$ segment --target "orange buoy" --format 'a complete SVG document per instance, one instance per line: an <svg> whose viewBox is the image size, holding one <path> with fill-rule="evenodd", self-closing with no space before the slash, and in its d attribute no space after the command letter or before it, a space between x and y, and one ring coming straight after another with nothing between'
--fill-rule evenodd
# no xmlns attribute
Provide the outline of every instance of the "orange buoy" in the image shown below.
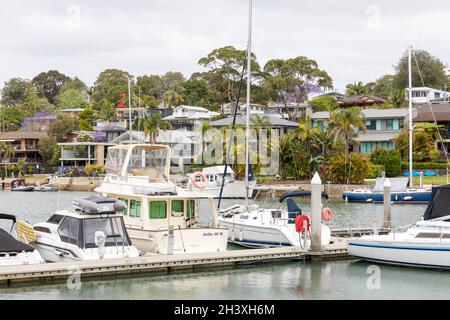
<svg viewBox="0 0 450 320"><path fill-rule="evenodd" d="M207 179L206 175L201 172L198 172L194 173L191 179L191 181L195 188L202 190L206 188ZM197 177L201 179L201 182L197 181Z"/></svg>
<svg viewBox="0 0 450 320"><path fill-rule="evenodd" d="M333 211L329 208L325 208L324 210L323 208L322 215L322 219L327 222L331 221L333 216Z"/></svg>

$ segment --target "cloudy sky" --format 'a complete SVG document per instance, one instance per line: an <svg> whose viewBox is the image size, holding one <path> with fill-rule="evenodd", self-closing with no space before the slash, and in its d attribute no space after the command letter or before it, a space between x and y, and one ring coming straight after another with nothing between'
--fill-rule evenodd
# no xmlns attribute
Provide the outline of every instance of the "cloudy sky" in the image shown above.
<svg viewBox="0 0 450 320"><path fill-rule="evenodd" d="M2 32L0 51L0 84L14 76L31 78L43 70L56 69L70 76L77 76L90 85L94 82L99 72L107 68L118 68L126 70L136 76L144 74L161 74L167 71L181 71L187 76L202 69L196 64L198 60L213 49L227 45L245 49L247 38L247 0L132 0L128 1L108 0L39 0L3 0L0 9L0 25ZM393 72L393 66L409 44L427 50L450 64L450 49L448 33L450 28L450 2L442 0L419 1L415 0L341 0L254 0L254 27L253 50L262 66L270 58L286 58L304 55L317 61L333 78L337 89L344 90L345 84L356 81L371 81L384 74Z"/></svg>

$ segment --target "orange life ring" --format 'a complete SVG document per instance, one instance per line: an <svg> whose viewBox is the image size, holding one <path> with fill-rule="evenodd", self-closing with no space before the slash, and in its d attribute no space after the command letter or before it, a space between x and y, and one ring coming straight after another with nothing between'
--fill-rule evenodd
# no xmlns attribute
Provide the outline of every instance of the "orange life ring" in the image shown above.
<svg viewBox="0 0 450 320"><path fill-rule="evenodd" d="M331 221L333 216L333 211L329 208L325 208L324 210L323 208L322 215L322 219L327 222Z"/></svg>
<svg viewBox="0 0 450 320"><path fill-rule="evenodd" d="M311 226L310 220L308 216L304 215L300 215L296 217L295 222L296 232L299 233L304 233L304 223L306 220L307 224L307 231L309 231Z"/></svg>
<svg viewBox="0 0 450 320"><path fill-rule="evenodd" d="M201 172L198 172L194 173L191 179L191 181L195 188L202 190L206 188L207 179L206 175ZM201 178L202 181L201 182L197 181L197 178Z"/></svg>

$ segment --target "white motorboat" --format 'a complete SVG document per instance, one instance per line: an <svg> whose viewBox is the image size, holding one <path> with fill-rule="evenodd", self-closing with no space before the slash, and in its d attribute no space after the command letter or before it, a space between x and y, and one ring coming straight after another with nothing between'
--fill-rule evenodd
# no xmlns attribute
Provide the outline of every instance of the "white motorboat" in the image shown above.
<svg viewBox="0 0 450 320"><path fill-rule="evenodd" d="M220 197L224 199L245 199L247 191L245 181L237 180L234 172L229 165L224 179L224 174L225 166L206 167L200 172L189 176L188 189L189 191L193 191L199 194L210 196L216 198ZM249 196L251 197L257 182L252 179L249 183ZM221 194L222 183L223 186L222 196Z"/></svg>
<svg viewBox="0 0 450 320"><path fill-rule="evenodd" d="M220 225L229 229L229 242L248 247L263 247L294 246L301 247L306 250L310 248L310 237L309 230L302 232L297 232L296 221L301 216L306 217L292 198L300 196L310 196L310 192L289 192L280 197L280 204L277 208L271 209L264 209L260 208L256 205L236 205L221 211L222 216L218 219ZM322 223L322 245L330 244L331 240L331 231L329 227ZM281 204L287 199L287 210L281 210Z"/></svg>
<svg viewBox="0 0 450 320"><path fill-rule="evenodd" d="M33 192L34 190L34 186L29 186L25 184L25 179L15 179L11 181L11 191L14 192Z"/></svg>
<svg viewBox="0 0 450 320"><path fill-rule="evenodd" d="M133 242L139 250L164 254L174 254L208 252L225 251L227 246L228 229L217 226L217 214L213 197L186 190L177 186L169 180L171 150L169 146L161 145L139 144L141 145L121 145L109 148L106 166L106 177L96 191L106 196L122 200L127 204L124 221L127 229ZM200 212L206 212L201 215L211 220L209 224L203 225L199 223ZM209 199L206 209L200 207L200 199Z"/></svg>
<svg viewBox="0 0 450 320"><path fill-rule="evenodd" d="M38 250L46 262L61 262L83 260L112 259L116 258L139 257L139 252L132 244L123 221L123 212L126 208L124 203L118 200L94 195L73 200L73 209L58 211L46 222L36 224L32 227L36 235L36 240L30 244Z"/></svg>
<svg viewBox="0 0 450 320"><path fill-rule="evenodd" d="M408 228L406 232L392 232L387 235L372 235L347 240L347 248L350 255L367 260L383 263L423 267L438 268L450 268L450 185L433 188L433 197L426 210L422 221L417 222Z"/></svg>
<svg viewBox="0 0 450 320"><path fill-rule="evenodd" d="M15 238L13 231L17 221L15 216L6 214L0 214L0 220L8 220L12 222L10 231L9 232L1 228L0 229L0 266L12 266L23 265L38 264L45 263L39 252L29 245L22 242Z"/></svg>

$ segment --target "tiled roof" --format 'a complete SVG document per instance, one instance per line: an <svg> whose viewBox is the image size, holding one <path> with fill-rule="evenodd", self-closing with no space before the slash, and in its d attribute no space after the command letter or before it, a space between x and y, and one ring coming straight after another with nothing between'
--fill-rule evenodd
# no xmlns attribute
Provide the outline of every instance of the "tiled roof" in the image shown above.
<svg viewBox="0 0 450 320"><path fill-rule="evenodd" d="M47 134L42 132L26 131L17 131L15 132L6 132L0 133L0 140L11 140L30 139L40 139L47 136Z"/></svg>

